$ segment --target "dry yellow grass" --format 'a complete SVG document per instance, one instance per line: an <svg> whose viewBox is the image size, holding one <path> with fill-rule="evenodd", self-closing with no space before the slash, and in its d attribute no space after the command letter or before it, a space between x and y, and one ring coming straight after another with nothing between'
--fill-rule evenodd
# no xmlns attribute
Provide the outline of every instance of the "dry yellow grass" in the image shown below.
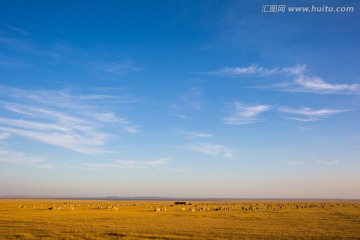
<svg viewBox="0 0 360 240"><path fill-rule="evenodd" d="M86 200L32 200L0 200L0 239L360 239L360 202L310 201L306 202L294 201L219 201L207 202L191 201L192 205L174 205L174 201L108 201ZM191 212L190 208L196 210Z"/></svg>

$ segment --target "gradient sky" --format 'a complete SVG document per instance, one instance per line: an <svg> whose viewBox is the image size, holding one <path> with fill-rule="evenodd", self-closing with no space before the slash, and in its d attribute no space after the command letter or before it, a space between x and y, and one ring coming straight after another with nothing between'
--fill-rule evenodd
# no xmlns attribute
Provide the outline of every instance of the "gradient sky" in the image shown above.
<svg viewBox="0 0 360 240"><path fill-rule="evenodd" d="M129 1L36 1L0 0L0 195L29 195L86 197L131 196L273 198L360 198L360 26L360 1L225 1ZM263 4L284 4L288 6L351 6L356 9L354 13L261 13Z"/></svg>

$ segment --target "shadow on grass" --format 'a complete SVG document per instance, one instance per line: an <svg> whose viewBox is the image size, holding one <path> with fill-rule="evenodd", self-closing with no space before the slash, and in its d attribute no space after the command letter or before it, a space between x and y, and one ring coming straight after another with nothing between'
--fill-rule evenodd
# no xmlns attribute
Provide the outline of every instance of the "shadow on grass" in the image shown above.
<svg viewBox="0 0 360 240"><path fill-rule="evenodd" d="M126 234L118 233L106 233L105 235L116 238L122 238L128 236Z"/></svg>
<svg viewBox="0 0 360 240"><path fill-rule="evenodd" d="M190 239L188 238L179 238L179 236L159 236L147 234L128 234L130 235L120 233L116 233L110 232L112 233L106 233L105 235L111 238L118 239L124 238L125 239L134 239L143 240L150 239L165 240L184 239Z"/></svg>

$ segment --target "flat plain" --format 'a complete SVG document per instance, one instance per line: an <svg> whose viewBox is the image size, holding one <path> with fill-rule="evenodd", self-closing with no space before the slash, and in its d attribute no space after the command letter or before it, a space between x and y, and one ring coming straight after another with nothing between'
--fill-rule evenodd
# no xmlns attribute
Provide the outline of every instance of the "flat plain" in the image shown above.
<svg viewBox="0 0 360 240"><path fill-rule="evenodd" d="M179 202L172 201L114 200L74 200L24 199L20 200L10 199L1 199L0 204L0 239L360 239L360 201L301 200L297 201L264 200L240 201L225 200L219 201L193 201Z"/></svg>

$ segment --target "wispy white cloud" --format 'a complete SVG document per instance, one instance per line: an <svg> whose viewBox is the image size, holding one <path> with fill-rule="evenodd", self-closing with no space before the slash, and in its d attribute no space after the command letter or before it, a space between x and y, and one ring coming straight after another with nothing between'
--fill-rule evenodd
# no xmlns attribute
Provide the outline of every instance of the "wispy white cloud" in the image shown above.
<svg viewBox="0 0 360 240"><path fill-rule="evenodd" d="M82 168L90 170L95 170L116 169L125 169L146 168L152 168L164 165L168 163L170 159L171 158L160 158L162 159L147 161L139 161L127 160L115 161L111 163L94 163L84 164Z"/></svg>
<svg viewBox="0 0 360 240"><path fill-rule="evenodd" d="M212 138L213 136L212 134L206 133L197 132L189 131L179 131L183 134L190 138Z"/></svg>
<svg viewBox="0 0 360 240"><path fill-rule="evenodd" d="M202 110L203 106L203 103L202 98L203 94L201 90L199 88L195 87L191 87L190 89L180 96L181 101L180 106L181 104L182 108L193 110Z"/></svg>
<svg viewBox="0 0 360 240"><path fill-rule="evenodd" d="M0 148L0 162L4 163L17 164L35 164L40 163L44 161L42 158L32 156L28 156L23 153L19 152L15 152Z"/></svg>
<svg viewBox="0 0 360 240"><path fill-rule="evenodd" d="M188 119L190 118L186 115L182 114L173 114L174 116L182 119Z"/></svg>
<svg viewBox="0 0 360 240"><path fill-rule="evenodd" d="M13 33L18 34L25 36L29 35L29 32L21 28L13 26L14 25L5 24L1 23L0 26L4 27L8 30Z"/></svg>
<svg viewBox="0 0 360 240"><path fill-rule="evenodd" d="M314 125L309 127L305 126L307 127L303 126L299 126L298 128L299 130L304 132L313 131L319 126L316 125Z"/></svg>
<svg viewBox="0 0 360 240"><path fill-rule="evenodd" d="M69 129L67 127L54 124L44 123L40 123L32 121L24 120L20 119L6 118L0 118L0 124L3 125L8 125L19 128L26 128L24 129L30 128L40 130L49 130L64 131L68 131Z"/></svg>
<svg viewBox="0 0 360 240"><path fill-rule="evenodd" d="M6 24L0 24L0 30L1 34L0 39L0 44L9 49L29 54L39 54L36 50L42 51L36 47L35 46L35 45L31 43L30 38L29 39L30 34L29 32L21 28Z"/></svg>
<svg viewBox="0 0 360 240"><path fill-rule="evenodd" d="M108 140L114 137L114 131L120 130L131 133L137 132L139 127L129 122L126 118L117 116L114 112L105 110L109 108L106 105L108 99L117 100L111 96L94 94L81 94L77 95L66 93L62 91L28 91L20 89L10 88L2 86L0 90L2 97L0 104L10 117L0 117L0 129L5 132L32 139L40 142L58 146L82 153L94 154L108 152L105 146ZM121 97L118 101L122 102Z"/></svg>
<svg viewBox="0 0 360 240"><path fill-rule="evenodd" d="M117 63L99 64L98 65L98 69L105 72L116 75L119 75L130 72L135 72L139 71L139 68L135 66L134 62L132 60L128 60L123 62Z"/></svg>
<svg viewBox="0 0 360 240"><path fill-rule="evenodd" d="M280 90L290 91L297 92L307 92L325 94L360 94L360 84L331 83L327 82L321 78L317 76L312 76L306 73L307 67L306 65L295 65L295 66L281 69L282 71L294 77L293 81L283 84L284 85L278 84L276 87Z"/></svg>
<svg viewBox="0 0 360 240"><path fill-rule="evenodd" d="M228 117L223 118L223 122L230 125L251 124L256 123L260 121L257 117L260 114L271 110L273 106L267 105L246 105L242 103L238 102L234 102L233 105L234 105L234 109L232 115Z"/></svg>
<svg viewBox="0 0 360 240"><path fill-rule="evenodd" d="M44 162L46 161L42 158L34 156L30 156L20 152L10 151L6 149L2 148L0 148L0 163L12 164L23 165L29 165L40 168L52 168L54 167L50 164Z"/></svg>
<svg viewBox="0 0 360 240"><path fill-rule="evenodd" d="M9 133L5 132L1 133L0 134L0 139L5 139L9 137L11 135Z"/></svg>
<svg viewBox="0 0 360 240"><path fill-rule="evenodd" d="M235 159L235 155L233 151L226 147L222 145L206 143L199 143L201 144L186 145L182 148L187 149L194 151L201 152L206 154L215 156L216 155L221 155L229 159Z"/></svg>
<svg viewBox="0 0 360 240"><path fill-rule="evenodd" d="M283 108L279 108L279 111L285 113L290 114L290 117L287 117L287 118L298 121L304 122L317 121L329 116L334 115L340 113L351 111L352 110L344 109L321 109L303 108L297 109L291 108L287 108L281 107Z"/></svg>
<svg viewBox="0 0 360 240"><path fill-rule="evenodd" d="M84 108L85 105L93 105L97 106L103 104L106 100L106 103L135 103L140 100L124 96L114 95L103 93L107 90L95 89L96 93L92 93L84 94L83 92L72 94L71 91L61 90L37 90L31 91L17 88L13 88L5 86L0 86L0 92L3 96L7 96L12 99L18 99L18 101L34 101L38 103L42 103L43 105L50 104L55 105L55 107L64 107L74 109Z"/></svg>
<svg viewBox="0 0 360 240"><path fill-rule="evenodd" d="M206 74L227 77L239 77L239 76L255 74L262 75L267 75L274 74L278 72L278 68L266 68L261 66L255 65L249 65L251 66L241 67L225 67L217 71L205 73Z"/></svg>
<svg viewBox="0 0 360 240"><path fill-rule="evenodd" d="M37 63L41 61L44 64L50 63L51 64L56 63L66 67L76 68L82 71L97 71L98 73L118 76L127 73L136 72L142 70L134 62L131 58L120 58L117 53L94 49L90 51L82 49L77 46L72 46L63 42L55 42L52 44L43 44L41 45L31 37L32 33L18 27L5 24L0 24L0 32L2 33L0 37L0 45L1 45L11 51L15 51L19 53L26 54L31 56L32 61L28 61L24 58L26 62L21 62L17 59L10 61L0 61L0 66L3 65L17 68L32 67L42 67Z"/></svg>
<svg viewBox="0 0 360 240"><path fill-rule="evenodd" d="M302 64L297 64L297 65L290 67L288 67L282 68L282 72L283 72L293 75L300 76L298 75L303 75L306 70L307 66L308 65Z"/></svg>
<svg viewBox="0 0 360 240"><path fill-rule="evenodd" d="M360 85L358 84L332 84L325 81L319 77L314 76L310 77L306 76L299 76L295 79L295 83L301 88L296 88L292 90L297 91L320 93L328 94L330 93L334 93L351 94L360 93Z"/></svg>
<svg viewBox="0 0 360 240"><path fill-rule="evenodd" d="M343 110L326 109L322 109L316 110L309 108L294 109L286 108L281 108L280 110L287 113L297 114L309 116L326 116L338 113L349 111L350 110L341 109Z"/></svg>
<svg viewBox="0 0 360 240"><path fill-rule="evenodd" d="M104 145L106 135L100 132L94 132L88 133L81 131L77 133L72 131L68 133L64 132L47 132L49 131L42 132L31 130L26 130L14 128L10 128L0 127L0 130L9 132L16 135L32 139L40 142L65 148L81 153L90 154L109 153L110 151L101 147Z"/></svg>
<svg viewBox="0 0 360 240"><path fill-rule="evenodd" d="M193 112L197 112L202 111L204 106L203 95L202 91L199 88L195 87L191 87L183 93L176 96L176 100L175 102L168 105L169 110L171 111L171 115L175 116L182 119L191 119L191 115Z"/></svg>
<svg viewBox="0 0 360 240"><path fill-rule="evenodd" d="M303 92L325 94L360 94L360 84L336 83L330 83L326 81L320 77L307 74L307 65L303 64L299 64L289 67L267 68L262 66L256 65L247 66L243 67L225 67L217 71L206 73L209 74L225 77L236 77L246 75L257 75L261 77L266 77L270 75L285 76L289 76L293 79L291 81L281 82L276 83L269 86L261 86L260 88L270 89L275 90L293 92Z"/></svg>
<svg viewBox="0 0 360 240"><path fill-rule="evenodd" d="M348 109L331 109L325 108L319 109L315 109L307 107L301 108L278 107L274 107L270 105L246 105L242 103L238 102L233 102L234 107L232 115L228 117L224 117L223 120L224 124L233 125L254 124L263 121L257 117L263 113L273 110L281 112L287 114L286 117L288 119L295 120L301 122L311 122L321 120L325 118L333 115L351 111L353 110Z"/></svg>
<svg viewBox="0 0 360 240"><path fill-rule="evenodd" d="M124 118L118 118L117 124L118 122L120 127L121 125L121 128L127 132L132 133L137 133L139 130L139 126L135 125L131 123L127 120Z"/></svg>

